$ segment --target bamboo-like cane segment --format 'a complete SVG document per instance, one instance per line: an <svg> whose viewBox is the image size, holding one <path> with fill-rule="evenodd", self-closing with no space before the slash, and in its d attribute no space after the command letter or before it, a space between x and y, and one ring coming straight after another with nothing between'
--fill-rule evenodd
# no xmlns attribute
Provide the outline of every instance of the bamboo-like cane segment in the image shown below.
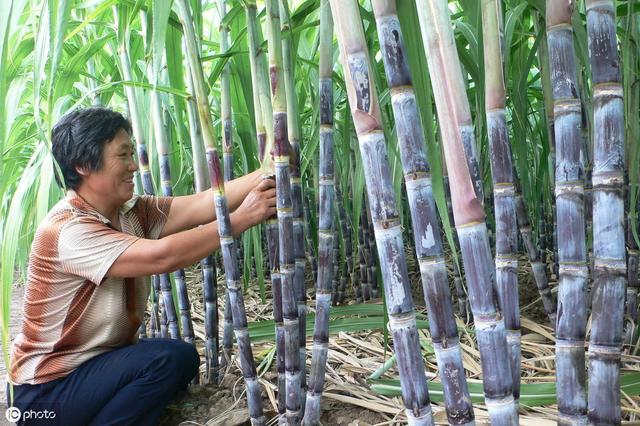
<svg viewBox="0 0 640 426"><path fill-rule="evenodd" d="M313 276L314 282L317 282L318 267L316 255L314 245L313 239L311 233L311 229L308 225L311 219L310 208L309 204L310 204L309 195L303 196L303 210L304 226L305 238L306 242L305 247L306 255L311 266L313 272Z"/></svg>
<svg viewBox="0 0 640 426"><path fill-rule="evenodd" d="M266 74L266 65L264 53L260 47L262 43L262 37L257 16L256 4L254 0L244 2L248 37L250 65L252 80L257 139L259 160L262 166L263 177L267 178L273 175L271 156L269 152L272 146L273 136L273 117L268 80ZM265 231L272 284L276 343L276 362L278 389L278 414L283 419L286 411L285 400L285 392L284 337L284 326L282 313L281 286L279 266L277 217L266 220Z"/></svg>
<svg viewBox="0 0 640 426"><path fill-rule="evenodd" d="M227 202L224 193L224 184L220 162L215 146L215 141L204 78L200 60L200 53L197 46L193 23L188 4L186 0L178 0L178 13L183 29L187 48L186 53L190 70L192 74L201 127L205 144L214 201L224 263L227 290L229 293L235 333L239 352L241 369L245 380L249 412L251 423L255 425L261 425L266 422L262 409L261 392L251 346L242 291L243 287L237 256L236 243L231 233L231 227Z"/></svg>
<svg viewBox="0 0 640 426"><path fill-rule="evenodd" d="M464 141L469 137L473 138L473 130L464 85L460 84L461 69L453 34L447 2L442 0L420 0L417 7L431 78L443 143L444 154L449 175L453 210L464 265L482 365L485 400L492 424L518 425L517 406L514 402L511 370L504 321L496 306L494 268L480 195L476 190L465 156Z"/></svg>
<svg viewBox="0 0 640 426"><path fill-rule="evenodd" d="M341 238L343 242L344 260L344 270L341 278L340 290L338 294L338 298L336 302L340 304L344 303L346 292L346 282L349 278L353 284L354 277L353 256L352 229L348 220L347 217L344 205L342 192L340 190L340 184L335 184L335 200L338 212L338 218L341 231Z"/></svg>
<svg viewBox="0 0 640 426"><path fill-rule="evenodd" d="M513 394L517 406L520 393L521 348L520 341L520 320L518 286L517 224L516 215L516 202L511 148L509 144L505 110L505 93L500 35L500 9L498 0L482 0L482 16L485 76L485 96L486 114L490 153L496 226L496 254L495 261L497 290L507 332L507 337L513 382Z"/></svg>
<svg viewBox="0 0 640 426"><path fill-rule="evenodd" d="M301 386L301 407L304 409L307 389L306 374L306 293L304 272L306 260L305 256L304 243L303 213L302 208L303 199L300 171L300 142L301 138L298 108L298 100L295 88L295 62L296 56L293 50L292 35L289 13L289 8L287 0L279 0L282 34L289 34L282 38L283 70L287 107L287 122L288 138L291 149L290 154L293 158L291 169L291 197L293 212L293 246L295 261L294 284L298 309L300 354Z"/></svg>
<svg viewBox="0 0 640 426"><path fill-rule="evenodd" d="M205 355L205 383L218 383L219 371L219 362L218 357L219 349L218 326L218 309L216 272L212 254L201 261L202 275L203 280L202 285L203 296L205 337L204 351ZM207 190L210 186L202 136L196 105L193 97L188 97L186 108L190 131L194 172L195 189L197 193ZM193 92L193 87L191 73L187 68L185 79L186 87L189 93ZM231 353L223 355L231 357ZM182 50L186 50L184 44Z"/></svg>
<svg viewBox="0 0 640 426"><path fill-rule="evenodd" d="M377 297L377 293L373 289L373 284L371 271L371 267L373 263L371 251L371 246L370 242L371 238L371 234L369 230L369 218L367 214L368 205L366 192L363 196L363 200L360 218L359 241L361 250L360 255L360 272L362 297L364 301L366 301Z"/></svg>
<svg viewBox="0 0 640 426"><path fill-rule="evenodd" d="M160 166L161 185L163 196L168 197L173 197L168 141L162 118L162 110L160 98L158 92L154 90L151 93L151 107L153 127ZM175 282L181 321L182 339L189 343L194 343L194 335L190 312L190 305L187 292L184 270L180 269L172 273ZM161 274L160 281L165 307L169 321L169 331L172 338L180 339L180 335L176 321L175 326L172 319L175 314L175 309L171 289L171 283L167 276L165 279Z"/></svg>
<svg viewBox="0 0 640 426"><path fill-rule="evenodd" d="M285 333L286 407L286 415L287 423L299 424L301 420L301 382L298 308L294 281L295 269L295 262L293 242L293 211L289 165L290 159L289 144L287 140L287 119L286 98L282 66L283 62L279 8L276 0L266 0L269 55L269 71L271 87L271 98L273 110L273 134L274 158L276 177L277 209L279 236L278 240L279 254L279 268L282 292L282 309Z"/></svg>
<svg viewBox="0 0 640 426"><path fill-rule="evenodd" d="M543 276L535 270L546 269L545 264L546 260L545 245L542 236L547 226L551 232L551 246L553 255L552 272L558 279L558 265L557 228L555 197L551 201L551 219L540 223L546 225L538 228L541 235L539 246L541 252L538 256L543 264L537 266L530 257L535 279L546 311L555 329L557 317L557 304L551 295L547 282L542 281ZM541 76L542 90L546 117L549 146L549 178L551 190L555 194L555 176L556 154L554 107L553 89L552 89L547 38L546 34L540 42L539 53L539 64ZM523 233L523 239L529 253L528 241ZM518 219L519 225L523 218L519 214ZM533 22L537 25L537 19Z"/></svg>
<svg viewBox="0 0 640 426"><path fill-rule="evenodd" d="M516 212L519 229L526 252L528 258L531 265L532 271L537 288L541 298L551 326L555 329L556 323L556 304L550 288L547 276L545 263L540 259L540 249L533 244L532 233L532 229L526 209L524 200L516 178L514 175Z"/></svg>
<svg viewBox="0 0 640 426"><path fill-rule="evenodd" d="M441 237L441 232L432 191L432 184L423 131L405 50L403 37L397 13L395 0L372 0L386 77L391 94L391 101L395 119L398 144L402 163L416 251L421 274L425 303L428 310L430 329L440 376L444 389L445 406L449 423L456 425L474 424L474 413L465 376L456 324L451 299Z"/></svg>
<svg viewBox="0 0 640 426"><path fill-rule="evenodd" d="M227 182L233 179L233 127L231 106L230 83L230 65L228 60L221 73L221 111L223 162L223 173L224 181ZM229 294L226 290L225 294L224 315L223 338L223 354L220 364L220 368L223 374L231 360L233 344L233 325L232 312L230 304ZM228 33L229 29L222 22L226 15L226 0L218 0L218 6L219 14L221 23L219 29L221 40L220 46L222 52L226 52L229 47ZM241 258L241 239L237 238L236 242L239 253L238 257ZM220 374L220 380L224 376Z"/></svg>
<svg viewBox="0 0 640 426"><path fill-rule="evenodd" d="M556 361L559 420L561 424L586 424L585 354L584 343L587 316L586 289L587 275L584 209L584 171L581 126L581 109L574 54L571 18L574 4L573 0L563 2L547 0L546 5L547 36L554 103L556 154L556 187L557 236L559 269L559 285L556 336Z"/></svg>
<svg viewBox="0 0 640 426"><path fill-rule="evenodd" d="M592 181L593 189L593 265L592 316L591 335L589 345L589 376L588 419L591 424L621 424L620 392L620 368L627 267L626 263L624 185L625 155L625 133L623 91L621 80L620 61L617 47L615 5L614 0L586 0L586 12L593 94L594 151Z"/></svg>
<svg viewBox="0 0 640 426"><path fill-rule="evenodd" d="M356 300L358 303L369 300L371 298L370 293L370 287L368 283L368 278L367 267L365 257L365 252L366 250L364 240L364 232L362 224L363 220L361 215L360 223L361 225L358 230L358 251L359 273L359 281L356 290Z"/></svg>
<svg viewBox="0 0 640 426"><path fill-rule="evenodd" d="M356 0L343 1L331 0L331 8L338 38L346 88L360 148L376 241L380 256L380 268L382 273L390 328L397 357L405 411L410 424L433 424L431 408L425 374L424 360L421 353L410 284L408 277L401 227L391 180L391 172L386 156L386 143L381 120L375 84L372 76L362 24Z"/></svg>
<svg viewBox="0 0 640 426"><path fill-rule="evenodd" d="M328 0L321 0L320 9L319 79L320 101L319 205L318 230L318 280L316 284L316 313L314 327L312 357L308 390L303 421L305 425L315 425L320 423L320 402L324 384L328 350L329 315L332 295L331 286L336 260L333 248L336 235L333 217L333 207L335 195L334 172L333 91L332 79L333 63L333 21Z"/></svg>
<svg viewBox="0 0 640 426"><path fill-rule="evenodd" d="M367 227L365 230L365 241L368 245L365 258L367 265L367 280L370 286L370 290L371 298L379 298L379 291L376 272L377 268L375 259L378 257L376 244L374 236L373 221L370 215L370 213L368 197L365 197L365 203L367 208L363 210L367 217Z"/></svg>

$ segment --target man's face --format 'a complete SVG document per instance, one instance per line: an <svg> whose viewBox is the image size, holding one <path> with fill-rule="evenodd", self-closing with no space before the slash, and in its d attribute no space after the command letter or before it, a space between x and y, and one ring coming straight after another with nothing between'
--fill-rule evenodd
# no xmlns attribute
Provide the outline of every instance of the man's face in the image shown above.
<svg viewBox="0 0 640 426"><path fill-rule="evenodd" d="M105 144L103 149L102 164L99 170L95 171L88 171L84 176L83 182L85 186L93 192L114 202L114 204L123 204L127 201L132 198L134 188L133 179L134 173L138 168L133 156L134 150L129 135L125 130L121 129L116 135L113 140Z"/></svg>

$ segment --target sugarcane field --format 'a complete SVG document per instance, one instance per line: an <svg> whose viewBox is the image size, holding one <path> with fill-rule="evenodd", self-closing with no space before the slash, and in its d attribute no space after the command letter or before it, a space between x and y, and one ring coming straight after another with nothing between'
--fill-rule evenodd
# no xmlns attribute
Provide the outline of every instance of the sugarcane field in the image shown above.
<svg viewBox="0 0 640 426"><path fill-rule="evenodd" d="M640 425L640 330L638 326L640 238L640 0L1 0L0 5L0 191L1 425L350 425Z"/></svg>

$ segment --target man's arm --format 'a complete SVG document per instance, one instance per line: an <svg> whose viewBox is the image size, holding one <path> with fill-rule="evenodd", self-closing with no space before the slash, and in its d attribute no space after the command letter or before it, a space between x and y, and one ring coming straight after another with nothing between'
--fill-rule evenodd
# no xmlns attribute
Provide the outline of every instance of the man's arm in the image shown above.
<svg viewBox="0 0 640 426"><path fill-rule="evenodd" d="M217 220L201 226L172 234L157 240L145 239L140 239L132 244L116 259L107 272L105 276L122 278L143 276L170 272L190 265L204 258L220 247L220 242ZM247 195L242 203L230 216L233 237L276 214L276 203L274 182L269 180L261 183Z"/></svg>
<svg viewBox="0 0 640 426"><path fill-rule="evenodd" d="M212 189L200 193L186 196L175 197L172 202L167 221L160 236L161 237L169 235L200 225L210 223L216 219ZM256 187L261 181L261 172L258 168L258 170L233 180L225 184L225 192L229 209L232 212L240 205L250 191Z"/></svg>

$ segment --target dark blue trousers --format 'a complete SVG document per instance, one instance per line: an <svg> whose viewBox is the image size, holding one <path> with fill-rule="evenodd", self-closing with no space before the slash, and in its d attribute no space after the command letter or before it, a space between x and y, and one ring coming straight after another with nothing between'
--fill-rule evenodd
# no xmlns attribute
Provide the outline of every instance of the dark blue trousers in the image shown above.
<svg viewBox="0 0 640 426"><path fill-rule="evenodd" d="M23 412L19 424L68 425L156 425L166 405L180 390L184 390L197 373L199 366L199 356L193 345L178 340L164 339L142 339L139 343L110 351L88 360L67 376L43 384L14 386L14 406ZM55 413L55 417L50 413L44 419L43 410Z"/></svg>

